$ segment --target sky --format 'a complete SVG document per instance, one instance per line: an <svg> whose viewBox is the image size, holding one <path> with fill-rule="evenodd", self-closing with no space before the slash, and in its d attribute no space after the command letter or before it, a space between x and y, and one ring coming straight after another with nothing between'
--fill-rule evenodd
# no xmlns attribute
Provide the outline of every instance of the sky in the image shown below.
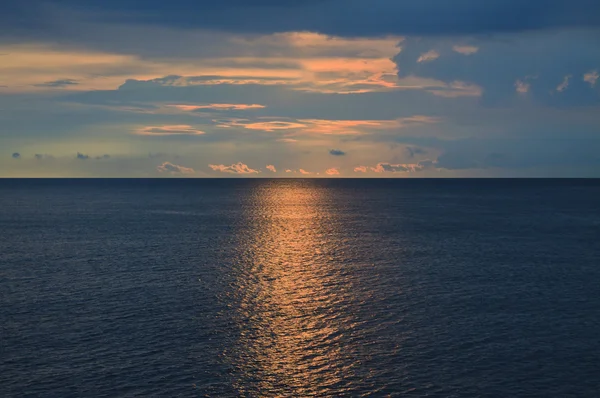
<svg viewBox="0 0 600 398"><path fill-rule="evenodd" d="M472 177L600 177L600 3L596 0L235 0L145 0L5 0L0 7L0 177L248 177L385 178Z"/></svg>

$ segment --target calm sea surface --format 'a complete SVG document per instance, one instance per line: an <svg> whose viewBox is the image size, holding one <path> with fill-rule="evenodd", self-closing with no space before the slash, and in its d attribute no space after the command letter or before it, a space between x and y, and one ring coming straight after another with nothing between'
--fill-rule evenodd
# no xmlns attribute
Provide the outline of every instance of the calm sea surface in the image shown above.
<svg viewBox="0 0 600 398"><path fill-rule="evenodd" d="M0 397L238 397L379 396L482 397L600 397L600 180L25 180L0 180Z"/></svg>

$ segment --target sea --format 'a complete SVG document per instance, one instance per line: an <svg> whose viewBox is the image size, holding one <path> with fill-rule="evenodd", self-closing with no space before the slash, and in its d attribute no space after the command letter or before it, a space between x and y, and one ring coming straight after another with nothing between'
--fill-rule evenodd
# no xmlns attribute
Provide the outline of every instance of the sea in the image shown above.
<svg viewBox="0 0 600 398"><path fill-rule="evenodd" d="M355 179L154 179L122 180L100 179L0 180L0 397L600 397L600 180Z"/></svg>

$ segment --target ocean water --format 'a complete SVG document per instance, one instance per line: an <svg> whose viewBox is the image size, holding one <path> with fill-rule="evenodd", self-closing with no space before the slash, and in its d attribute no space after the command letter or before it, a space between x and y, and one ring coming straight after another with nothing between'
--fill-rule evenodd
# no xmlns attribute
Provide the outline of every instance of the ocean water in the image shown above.
<svg viewBox="0 0 600 398"><path fill-rule="evenodd" d="M600 397L600 180L0 180L0 396L5 397L298 397L321 396L496 397Z"/></svg>

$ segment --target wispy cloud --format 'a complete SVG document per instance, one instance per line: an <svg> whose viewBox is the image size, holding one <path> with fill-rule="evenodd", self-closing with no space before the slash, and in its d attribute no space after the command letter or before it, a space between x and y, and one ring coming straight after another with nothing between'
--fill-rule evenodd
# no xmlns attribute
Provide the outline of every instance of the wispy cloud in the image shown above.
<svg viewBox="0 0 600 398"><path fill-rule="evenodd" d="M165 136L188 135L202 135L206 133L193 127L189 125L166 125L164 126L149 126L143 127L139 129L134 132L135 134L143 136Z"/></svg>
<svg viewBox="0 0 600 398"><path fill-rule="evenodd" d="M266 169L274 173L278 172L277 171L276 167L273 165L268 165L267 164Z"/></svg>
<svg viewBox="0 0 600 398"><path fill-rule="evenodd" d="M453 46L453 51L465 55L471 55L477 53L479 50L479 48L475 46L463 45L457 45Z"/></svg>
<svg viewBox="0 0 600 398"><path fill-rule="evenodd" d="M570 80L572 77L572 75L569 75L565 76L562 82L556 87L556 91L558 92L562 92L566 90L569 86Z"/></svg>
<svg viewBox="0 0 600 398"><path fill-rule="evenodd" d="M410 146L405 148L410 158L414 158L417 154L418 155L426 154L428 152L424 149L419 147L412 147Z"/></svg>
<svg viewBox="0 0 600 398"><path fill-rule="evenodd" d="M417 63L422 63L434 61L440 57L440 53L435 50L431 50L422 54L421 54L417 60Z"/></svg>
<svg viewBox="0 0 600 398"><path fill-rule="evenodd" d="M598 70L594 70L584 74L584 81L590 84L590 86L595 87L595 86L597 82L600 77Z"/></svg>
<svg viewBox="0 0 600 398"><path fill-rule="evenodd" d="M377 173L402 173L417 172L435 168L435 162L430 160L425 160L420 162L412 164L393 164L385 162L379 163L375 166L370 168L371 171Z"/></svg>
<svg viewBox="0 0 600 398"><path fill-rule="evenodd" d="M222 110L226 111L231 110L247 110L264 109L265 107L264 105L254 104L213 104L196 105L184 104L170 104L166 106L177 109L182 111L186 111L190 112L200 110Z"/></svg>
<svg viewBox="0 0 600 398"><path fill-rule="evenodd" d="M415 116L407 117L391 120L342 120L308 119L286 120L259 121L244 119L236 119L214 120L217 127L224 128L240 127L252 130L259 130L269 132L280 130L288 130L298 134L335 135L357 135L364 134L372 130L400 129L405 127L423 124L439 123L440 119L436 117L416 115Z"/></svg>
<svg viewBox="0 0 600 398"><path fill-rule="evenodd" d="M178 165L169 162L165 162L157 167L157 171L161 173L166 173L175 175L179 174L183 175L187 175L196 174L194 169Z"/></svg>
<svg viewBox="0 0 600 398"><path fill-rule="evenodd" d="M222 164L218 165L210 164L209 166L212 170L217 171L224 173L235 174L256 174L260 173L260 171L252 169L248 166L242 162L238 162L238 163L227 166Z"/></svg>
<svg viewBox="0 0 600 398"><path fill-rule="evenodd" d="M340 175L341 174L339 170L340 169L334 168L330 168L325 171L326 174L332 176L336 175Z"/></svg>
<svg viewBox="0 0 600 398"><path fill-rule="evenodd" d="M527 94L529 91L531 86L529 82L522 80L517 80L515 83L515 89L517 93L522 94Z"/></svg>
<svg viewBox="0 0 600 398"><path fill-rule="evenodd" d="M361 173L366 173L368 172L368 168L365 166L358 166L354 168L354 172Z"/></svg>
<svg viewBox="0 0 600 398"><path fill-rule="evenodd" d="M300 174L305 175L311 175L314 173L305 170L303 169L299 169Z"/></svg>
<svg viewBox="0 0 600 398"><path fill-rule="evenodd" d="M75 86L79 84L78 80L72 79L59 79L57 80L52 81L36 84L33 85L36 87L59 88L63 88L71 86Z"/></svg>

